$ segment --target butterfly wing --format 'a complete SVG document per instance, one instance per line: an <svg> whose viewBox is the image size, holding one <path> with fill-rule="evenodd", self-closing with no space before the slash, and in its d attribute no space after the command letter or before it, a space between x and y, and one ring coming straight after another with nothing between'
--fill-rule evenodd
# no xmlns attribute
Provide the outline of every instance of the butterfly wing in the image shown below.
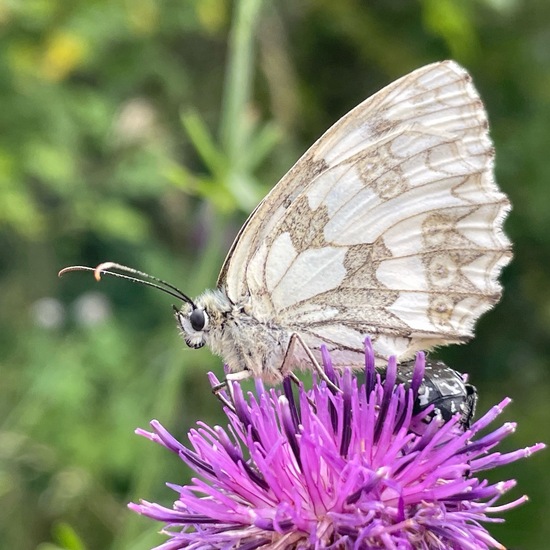
<svg viewBox="0 0 550 550"><path fill-rule="evenodd" d="M301 334L310 347L317 349L322 342L336 351L335 363L352 364L362 356L364 335L370 334L378 357L396 354L400 360L408 358L418 350L471 338L476 319L498 301L502 290L496 278L510 259L510 245L501 228L509 206L506 196L500 192L493 178L493 153L485 110L467 72L451 60L423 67L401 78L360 104L328 130L302 157L253 212L237 238L223 266L218 282L234 303L248 302L257 319L271 321Z"/></svg>

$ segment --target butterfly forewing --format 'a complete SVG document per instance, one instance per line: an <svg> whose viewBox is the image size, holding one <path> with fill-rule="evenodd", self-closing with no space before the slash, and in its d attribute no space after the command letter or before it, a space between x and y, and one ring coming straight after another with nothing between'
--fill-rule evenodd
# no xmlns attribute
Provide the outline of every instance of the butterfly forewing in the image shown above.
<svg viewBox="0 0 550 550"><path fill-rule="evenodd" d="M335 363L349 364L361 358L365 334L371 334L378 357L395 354L404 360L420 349L463 340L471 336L476 319L499 299L501 290L497 278L502 267L510 260L509 243L501 228L509 203L493 181L493 149L488 136L486 113L466 71L451 61L430 65L401 78L359 105L328 130L305 154L256 209L245 224L224 264L218 283L234 303L248 302L257 319L271 322L301 335L313 350L323 343L336 350Z"/></svg>

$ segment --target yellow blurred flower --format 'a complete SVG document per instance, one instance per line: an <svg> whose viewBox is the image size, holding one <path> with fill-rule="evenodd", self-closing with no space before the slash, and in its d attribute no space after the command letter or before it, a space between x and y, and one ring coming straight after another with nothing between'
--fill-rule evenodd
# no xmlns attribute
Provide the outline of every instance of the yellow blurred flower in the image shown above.
<svg viewBox="0 0 550 550"><path fill-rule="evenodd" d="M40 73L43 78L52 81L58 81L62 80L83 61L87 52L87 43L82 37L75 34L64 31L56 31L47 41L46 46L40 66Z"/></svg>
<svg viewBox="0 0 550 550"><path fill-rule="evenodd" d="M201 0L196 3L196 10L197 16L204 29L213 34L219 31L225 27L228 21L229 7L227 0Z"/></svg>

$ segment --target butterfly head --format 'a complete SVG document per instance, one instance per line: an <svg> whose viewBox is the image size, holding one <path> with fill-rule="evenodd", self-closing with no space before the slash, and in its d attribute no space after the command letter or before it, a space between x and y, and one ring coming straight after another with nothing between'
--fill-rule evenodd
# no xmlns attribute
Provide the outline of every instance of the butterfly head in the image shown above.
<svg viewBox="0 0 550 550"><path fill-rule="evenodd" d="M205 344L212 345L219 336L219 332L223 330L226 321L231 311L231 305L225 294L219 290L207 290L200 296L194 300L186 301L180 309L174 306L175 316L183 338L188 346L195 349L202 348Z"/></svg>
<svg viewBox="0 0 550 550"><path fill-rule="evenodd" d="M203 347L206 342L206 334L209 329L209 316L206 310L202 307L198 306L194 304L185 304L182 309L177 309L174 305L175 316L179 327L187 345L192 348L197 349Z"/></svg>

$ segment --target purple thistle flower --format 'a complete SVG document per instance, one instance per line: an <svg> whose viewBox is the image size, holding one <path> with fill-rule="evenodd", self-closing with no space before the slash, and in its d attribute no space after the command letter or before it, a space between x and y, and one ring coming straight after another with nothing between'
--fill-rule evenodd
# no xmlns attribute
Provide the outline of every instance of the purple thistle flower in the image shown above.
<svg viewBox="0 0 550 550"><path fill-rule="evenodd" d="M250 550L258 548L290 549L323 548L424 550L505 548L491 536L482 523L503 521L493 516L527 501L526 496L496 507L498 499L515 485L514 479L493 484L477 477L481 472L518 460L544 448L544 443L506 454L492 451L516 426L506 422L501 428L482 436L478 436L502 411L511 399L505 399L468 428L460 424L459 413L446 423L433 414L432 406L419 413L413 411L425 365L423 353L418 355L411 387L396 382L396 361L390 358L384 381L375 371L371 346L367 342L365 383L361 385L349 369L340 374L333 370L328 352L322 350L326 374L342 392L334 392L323 381L307 391L301 386L294 395L290 380L286 379L281 390L267 389L256 379L256 392L245 397L238 382L232 385L232 397L222 395L227 402L228 429L200 424L188 433L193 451L179 443L156 421L150 422L154 432L136 431L174 452L201 477L184 486L170 485L179 495L172 509L145 501L128 504L132 510L167 524L163 532L171 538L156 550L212 548ZM211 373L210 380L213 386L220 383ZM423 424L422 432L413 427Z"/></svg>

